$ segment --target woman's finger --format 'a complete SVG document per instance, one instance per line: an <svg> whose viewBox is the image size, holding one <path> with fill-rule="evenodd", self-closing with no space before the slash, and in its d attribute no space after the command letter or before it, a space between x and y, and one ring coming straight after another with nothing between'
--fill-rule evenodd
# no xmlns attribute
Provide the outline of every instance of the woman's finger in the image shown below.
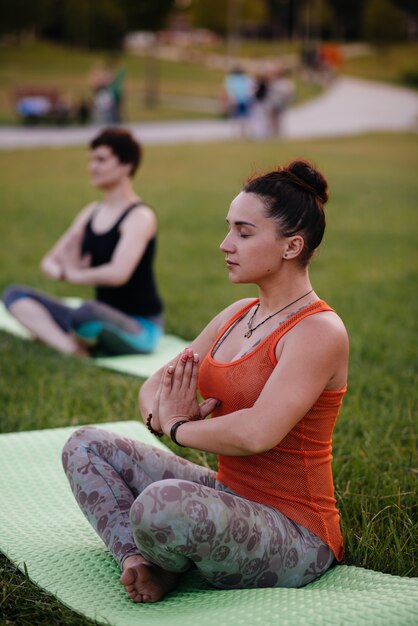
<svg viewBox="0 0 418 626"><path fill-rule="evenodd" d="M183 352L180 357L180 364L182 365L181 374L182 372L181 381L179 380L180 386L187 387L189 386L190 372L190 360L193 355L191 348L186 348Z"/></svg>
<svg viewBox="0 0 418 626"><path fill-rule="evenodd" d="M177 363L173 375L172 384L174 390L179 391L182 387L185 368L187 364L188 359L186 354L184 351Z"/></svg>
<svg viewBox="0 0 418 626"><path fill-rule="evenodd" d="M199 369L199 358L198 354L194 353L192 358L191 361L192 365L192 369L189 384L190 387L195 391L197 388Z"/></svg>
<svg viewBox="0 0 418 626"><path fill-rule="evenodd" d="M182 384L182 389L187 392L193 385L193 376L194 368L193 353L191 351L187 356L187 360L184 362L184 366Z"/></svg>
<svg viewBox="0 0 418 626"><path fill-rule="evenodd" d="M220 405L220 401L214 398L209 398L205 400L199 405L200 415L201 419L203 419L207 417L212 411Z"/></svg>
<svg viewBox="0 0 418 626"><path fill-rule="evenodd" d="M175 370L173 366L169 365L165 370L163 376L161 380L160 391L160 400L167 396L170 392L172 388L172 383Z"/></svg>

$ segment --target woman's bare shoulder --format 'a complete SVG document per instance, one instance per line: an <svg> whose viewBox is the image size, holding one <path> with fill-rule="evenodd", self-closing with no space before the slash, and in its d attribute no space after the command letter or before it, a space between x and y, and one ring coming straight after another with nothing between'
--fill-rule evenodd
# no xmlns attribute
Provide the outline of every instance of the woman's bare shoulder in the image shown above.
<svg viewBox="0 0 418 626"><path fill-rule="evenodd" d="M126 219L122 223L122 231L134 229L142 232L146 231L150 235L155 234L157 227L157 218L153 209L149 206L141 202L130 211L130 212Z"/></svg>
<svg viewBox="0 0 418 626"><path fill-rule="evenodd" d="M331 346L340 349L344 347L348 347L348 334L344 324L338 314L333 311L322 311L305 318L293 328L294 332L288 335L304 342L308 342L313 341L316 345Z"/></svg>

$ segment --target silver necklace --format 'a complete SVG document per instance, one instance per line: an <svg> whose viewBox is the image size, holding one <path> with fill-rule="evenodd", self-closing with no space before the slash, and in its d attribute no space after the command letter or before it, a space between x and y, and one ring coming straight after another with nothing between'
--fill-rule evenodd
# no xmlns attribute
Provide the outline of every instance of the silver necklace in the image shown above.
<svg viewBox="0 0 418 626"><path fill-rule="evenodd" d="M244 335L245 338L250 338L253 332L259 327L273 317L277 315L303 298L311 293L314 290L312 289L306 293L279 310L267 317L258 324L253 328L252 323L261 303L257 304L253 314L249 320L248 319L247 325L248 329Z"/></svg>

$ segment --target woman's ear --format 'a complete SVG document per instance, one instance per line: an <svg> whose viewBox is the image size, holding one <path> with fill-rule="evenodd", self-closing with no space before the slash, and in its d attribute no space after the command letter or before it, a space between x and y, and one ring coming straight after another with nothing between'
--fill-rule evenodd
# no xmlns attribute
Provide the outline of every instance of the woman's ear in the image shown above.
<svg viewBox="0 0 418 626"><path fill-rule="evenodd" d="M130 163L124 163L123 166L125 171L125 175L128 177L132 178L133 176L133 165Z"/></svg>
<svg viewBox="0 0 418 626"><path fill-rule="evenodd" d="M298 257L301 253L304 247L304 241L303 237L299 235L297 235L288 238L284 249L283 258L289 260Z"/></svg>

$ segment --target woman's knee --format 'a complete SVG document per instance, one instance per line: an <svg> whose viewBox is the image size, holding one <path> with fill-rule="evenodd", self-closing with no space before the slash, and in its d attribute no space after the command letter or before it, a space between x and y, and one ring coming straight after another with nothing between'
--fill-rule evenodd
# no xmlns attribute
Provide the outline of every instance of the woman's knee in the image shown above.
<svg viewBox="0 0 418 626"><path fill-rule="evenodd" d="M202 502L197 493L199 486L192 482L174 478L157 480L147 486L136 499L131 508L130 514L132 527L135 533L155 541L169 544L172 540L178 541L182 535L186 537L190 535L196 527L206 522L209 514L206 505Z"/></svg>
<svg viewBox="0 0 418 626"><path fill-rule="evenodd" d="M11 285L4 290L2 299L7 309L9 309L11 305L13 305L16 301L28 296L28 290L18 285Z"/></svg>
<svg viewBox="0 0 418 626"><path fill-rule="evenodd" d="M184 517L184 511L182 511L182 503L184 499L184 492L180 486L186 482L181 480L172 478L174 479L164 479L156 481L147 486L136 499L131 508L131 523L134 528L146 530L158 519L158 526L171 524L180 516Z"/></svg>
<svg viewBox="0 0 418 626"><path fill-rule="evenodd" d="M61 458L63 467L65 472L68 473L70 463L70 459L76 455L79 456L82 450L86 451L91 445L93 441L97 441L100 438L102 431L96 427L84 426L79 428L74 432L71 435L63 446Z"/></svg>
<svg viewBox="0 0 418 626"><path fill-rule="evenodd" d="M94 301L83 301L82 304L73 311L74 323L79 324L88 321L90 321L97 318L97 303Z"/></svg>

